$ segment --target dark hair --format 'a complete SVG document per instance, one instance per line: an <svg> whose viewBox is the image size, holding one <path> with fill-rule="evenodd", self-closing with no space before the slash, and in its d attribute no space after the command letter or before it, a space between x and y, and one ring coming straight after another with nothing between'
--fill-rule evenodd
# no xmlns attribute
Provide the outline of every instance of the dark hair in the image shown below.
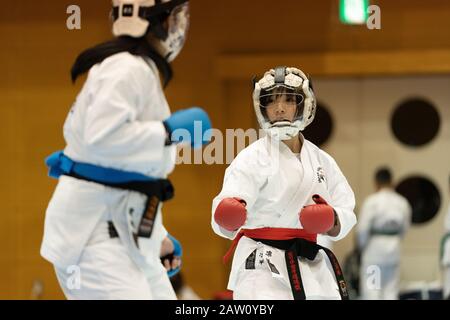
<svg viewBox="0 0 450 320"><path fill-rule="evenodd" d="M297 93L296 90L282 86L275 89L271 91L269 91L262 89L260 93L260 106L264 106L261 108L261 112L266 119L268 119L266 108L269 104L273 102L273 100L278 98L285 94L293 94ZM294 118L298 117L299 115L303 113L299 106L304 106L304 97L303 93L299 93L302 97L301 103L296 96L296 101L297 109Z"/></svg>
<svg viewBox="0 0 450 320"><path fill-rule="evenodd" d="M277 99L285 94L292 94L296 92L292 89L284 87L277 87L279 88L275 88L275 90L269 91L262 89L260 93L260 104L264 106L268 106L272 101L273 103L273 99Z"/></svg>
<svg viewBox="0 0 450 320"><path fill-rule="evenodd" d="M74 83L78 77L88 71L93 66L98 63L115 54L122 52L128 52L134 55L145 57L150 57L156 65L159 71L163 76L164 87L168 85L173 75L172 69L169 63L151 46L146 37L136 38L126 36L122 36L97 45L82 52L77 58L71 69L71 78Z"/></svg>
<svg viewBox="0 0 450 320"><path fill-rule="evenodd" d="M392 175L390 169L386 167L385 167L378 169L375 175L375 181L380 184L390 184L392 181Z"/></svg>

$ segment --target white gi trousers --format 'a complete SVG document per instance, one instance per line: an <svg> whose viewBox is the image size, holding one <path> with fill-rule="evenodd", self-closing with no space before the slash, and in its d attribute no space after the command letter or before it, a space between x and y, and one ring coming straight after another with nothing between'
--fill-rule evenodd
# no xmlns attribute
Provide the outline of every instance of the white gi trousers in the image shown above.
<svg viewBox="0 0 450 320"><path fill-rule="evenodd" d="M79 273L63 269L55 266L56 274L60 285L67 299L72 300L176 300L176 296L165 269L159 260L153 264L161 267L149 277L136 265L130 257L126 248L118 237L111 238L108 231L108 222L103 219L97 226L86 246L77 265ZM80 276L79 283L74 277Z"/></svg>
<svg viewBox="0 0 450 320"><path fill-rule="evenodd" d="M399 300L399 286L400 272L398 264L385 264L387 265L379 264L376 265L372 264L362 263L360 271L360 295L363 300Z"/></svg>
<svg viewBox="0 0 450 320"><path fill-rule="evenodd" d="M444 273L443 294L443 299L447 299L450 300L450 266L446 266L443 271Z"/></svg>
<svg viewBox="0 0 450 320"><path fill-rule="evenodd" d="M254 269L248 269L247 263L244 263L239 270L233 294L233 300L294 300L293 295L287 271L286 263L284 259L284 250L278 249L258 242ZM303 257L298 258L300 272L307 301L308 300L340 300L341 298L334 273L332 272L333 268L325 252L320 250L313 262Z"/></svg>

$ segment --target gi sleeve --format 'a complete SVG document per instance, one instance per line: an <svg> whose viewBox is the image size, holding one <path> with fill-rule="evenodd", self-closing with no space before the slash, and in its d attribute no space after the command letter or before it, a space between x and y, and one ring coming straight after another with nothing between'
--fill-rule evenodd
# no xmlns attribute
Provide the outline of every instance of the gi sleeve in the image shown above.
<svg viewBox="0 0 450 320"><path fill-rule="evenodd" d="M355 202L354 194L344 175L332 157L326 154L327 161L329 167L327 171L328 173L328 189L331 199L330 204L335 210L340 222L341 228L339 233L336 237L329 236L330 240L337 241L345 237L350 231L356 223L356 216L354 212Z"/></svg>
<svg viewBox="0 0 450 320"><path fill-rule="evenodd" d="M238 156L226 170L222 189L218 196L215 197L212 204L212 228L217 235L230 239L233 239L236 235L238 231L231 232L220 227L214 220L214 214L217 207L224 198L233 197L237 197L243 199L246 203L247 211L251 210L257 199L259 191L264 183L264 177L256 175L255 169L246 164L246 160L243 158Z"/></svg>
<svg viewBox="0 0 450 320"><path fill-rule="evenodd" d="M154 96L161 93L157 92L158 88L156 84L157 78L149 68L134 61L121 61L99 70L98 80L91 87L91 99L85 120L84 141L90 153L101 162L104 158L110 161L125 163L132 168L135 164L140 165L144 163L148 165L161 161L165 145L166 131L161 121L139 121L139 115L143 106L144 95Z"/></svg>
<svg viewBox="0 0 450 320"><path fill-rule="evenodd" d="M402 235L403 237L410 227L412 220L412 208L409 203L405 198L404 203L405 219L402 231Z"/></svg>
<svg viewBox="0 0 450 320"><path fill-rule="evenodd" d="M449 206L446 217L445 224L445 230L448 232L450 232L450 206Z"/></svg>

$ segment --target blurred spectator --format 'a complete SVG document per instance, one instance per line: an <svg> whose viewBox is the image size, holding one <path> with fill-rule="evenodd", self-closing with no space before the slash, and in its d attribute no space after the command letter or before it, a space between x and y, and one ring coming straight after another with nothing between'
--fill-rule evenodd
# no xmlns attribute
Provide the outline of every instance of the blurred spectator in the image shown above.
<svg viewBox="0 0 450 320"><path fill-rule="evenodd" d="M445 232L441 242L440 255L441 260L441 264L443 268L443 299L450 299L450 205L445 219ZM449 179L449 188L450 186L450 177Z"/></svg>
<svg viewBox="0 0 450 320"><path fill-rule="evenodd" d="M373 300L393 300L398 299L399 291L399 268L401 252L401 241L404 235L409 228L411 219L412 210L407 200L393 189L391 171L387 168L381 168L376 173L375 178L376 192L368 197L363 203L357 228L359 248L361 252L360 287L362 299Z"/></svg>

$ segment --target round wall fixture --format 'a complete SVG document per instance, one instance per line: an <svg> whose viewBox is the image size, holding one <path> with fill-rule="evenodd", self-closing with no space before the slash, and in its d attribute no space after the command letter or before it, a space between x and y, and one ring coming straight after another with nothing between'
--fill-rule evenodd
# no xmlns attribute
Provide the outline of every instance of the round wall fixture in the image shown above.
<svg viewBox="0 0 450 320"><path fill-rule="evenodd" d="M426 178L421 176L412 176L401 181L396 187L396 191L408 199L409 202L412 207L412 223L418 224L430 221L435 216L439 210L441 205L441 197L439 191L433 182Z"/></svg>
<svg viewBox="0 0 450 320"><path fill-rule="evenodd" d="M318 102L315 117L312 123L303 131L303 135L310 141L316 145L321 146L327 142L331 136L333 131L334 126L334 122L326 106L320 102Z"/></svg>
<svg viewBox="0 0 450 320"><path fill-rule="evenodd" d="M395 109L391 118L391 129L395 137L402 143L408 146L417 147L425 145L434 139L439 131L441 119L438 112L431 102L421 98L410 98L400 103Z"/></svg>

